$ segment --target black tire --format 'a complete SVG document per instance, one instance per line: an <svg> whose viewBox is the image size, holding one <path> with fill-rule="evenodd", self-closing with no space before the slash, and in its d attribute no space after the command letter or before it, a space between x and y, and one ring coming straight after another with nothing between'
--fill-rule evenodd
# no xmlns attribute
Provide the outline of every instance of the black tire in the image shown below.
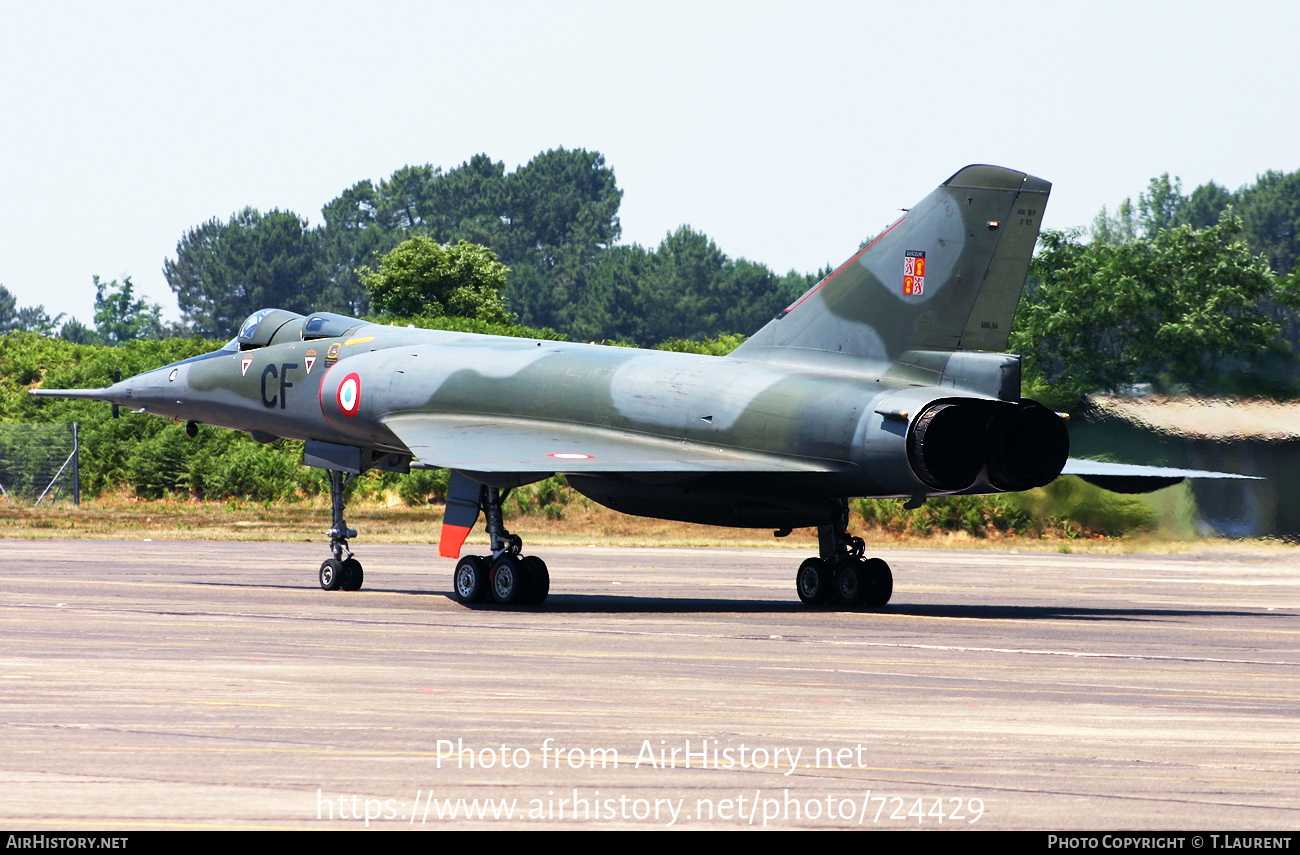
<svg viewBox="0 0 1300 855"><path fill-rule="evenodd" d="M835 599L840 604L846 607L856 607L862 605L867 594L868 582L868 575L862 561L856 558L846 557L839 562L834 582Z"/></svg>
<svg viewBox="0 0 1300 855"><path fill-rule="evenodd" d="M508 553L499 557L492 567L490 585L493 600L502 605L516 605L528 602L531 587L529 569L515 556Z"/></svg>
<svg viewBox="0 0 1300 855"><path fill-rule="evenodd" d="M796 582L797 591L801 601L810 606L825 604L829 600L832 590L832 574L829 566L821 558L809 558L802 563L797 571Z"/></svg>
<svg viewBox="0 0 1300 855"><path fill-rule="evenodd" d="M521 563L530 576L531 588L531 593L527 600L527 605L539 606L543 604L549 595L550 578L547 566L542 559L535 556L529 556L522 559Z"/></svg>
<svg viewBox="0 0 1300 855"><path fill-rule="evenodd" d="M889 566L883 559L873 558L863 562L861 566L862 578L864 582L862 604L872 607L883 607L888 603L892 595L893 585L892 571Z"/></svg>
<svg viewBox="0 0 1300 855"><path fill-rule="evenodd" d="M319 580L321 588L328 591L338 590L342 586L345 576L342 562L332 558L324 561L320 567Z"/></svg>
<svg viewBox="0 0 1300 855"><path fill-rule="evenodd" d="M454 572L453 581L453 592L456 599L463 604L470 605L481 603L486 599L489 591L489 567L485 560L477 556L467 556L459 561Z"/></svg>
<svg viewBox="0 0 1300 855"><path fill-rule="evenodd" d="M345 591L356 591L361 589L364 578L363 568L360 562L352 556L342 562L343 580L339 587Z"/></svg>

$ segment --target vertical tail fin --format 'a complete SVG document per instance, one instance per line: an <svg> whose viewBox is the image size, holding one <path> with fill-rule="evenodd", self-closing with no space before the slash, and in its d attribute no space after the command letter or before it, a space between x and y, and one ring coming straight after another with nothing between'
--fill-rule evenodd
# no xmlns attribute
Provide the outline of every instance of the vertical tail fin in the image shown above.
<svg viewBox="0 0 1300 855"><path fill-rule="evenodd" d="M889 362L900 361L910 351L1004 351L1051 186L1041 179L1001 167L974 164L961 169L890 228L779 315L732 354L738 358L779 359L795 356L791 349L839 354Z"/></svg>

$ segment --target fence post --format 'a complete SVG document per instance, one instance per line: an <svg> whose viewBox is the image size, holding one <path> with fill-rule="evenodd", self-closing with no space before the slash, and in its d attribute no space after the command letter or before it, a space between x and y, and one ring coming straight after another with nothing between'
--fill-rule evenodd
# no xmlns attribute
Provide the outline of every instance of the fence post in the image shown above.
<svg viewBox="0 0 1300 855"><path fill-rule="evenodd" d="M73 461L73 469L72 474L74 506L79 507L80 501L79 468L79 423L74 421L72 425L73 451L72 449Z"/></svg>

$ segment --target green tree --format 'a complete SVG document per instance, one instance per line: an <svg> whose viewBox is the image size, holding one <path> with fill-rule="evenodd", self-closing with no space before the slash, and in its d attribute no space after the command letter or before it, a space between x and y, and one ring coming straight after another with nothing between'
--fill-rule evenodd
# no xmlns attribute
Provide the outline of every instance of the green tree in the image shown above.
<svg viewBox="0 0 1300 855"><path fill-rule="evenodd" d="M1300 171L1288 174L1270 171L1258 177L1256 183L1239 191L1237 208L1240 212L1245 234L1253 250L1265 255L1275 273L1282 274L1290 272L1300 260Z"/></svg>
<svg viewBox="0 0 1300 855"><path fill-rule="evenodd" d="M429 187L435 217L426 221L432 236L444 243L462 240L492 247L506 265L512 260L502 257L507 220L506 175L503 162L494 162L485 154L478 154L460 166L434 178Z"/></svg>
<svg viewBox="0 0 1300 855"><path fill-rule="evenodd" d="M376 199L376 218L389 231L403 230L413 231L424 226L426 216L433 212L428 190L430 182L441 170L427 164L420 166L405 166L399 169L388 179L381 182Z"/></svg>
<svg viewBox="0 0 1300 855"><path fill-rule="evenodd" d="M1179 224L1189 225L1195 229L1202 229L1216 224L1225 210L1235 202L1235 196L1225 188L1211 181L1194 189L1186 198L1179 215Z"/></svg>
<svg viewBox="0 0 1300 855"><path fill-rule="evenodd" d="M356 273L358 267L375 264L378 258L406 238L421 235L447 245L462 240L489 246L500 254L505 245L504 165L481 154L447 172L429 165L403 167L377 185L368 180L357 183L321 209L325 223L320 236L331 282L352 315L368 312L368 295Z"/></svg>
<svg viewBox="0 0 1300 855"><path fill-rule="evenodd" d="M638 244L615 246L609 249L591 269L584 271L581 294L567 313L557 320L558 327L578 339L592 341L646 342L641 303L643 294L641 284L651 267L653 255ZM545 276L532 265L513 271L510 293L516 298L525 293L538 294L546 287Z"/></svg>
<svg viewBox="0 0 1300 855"><path fill-rule="evenodd" d="M1105 206L1095 217L1089 232L1092 239L1099 242L1109 244L1120 244L1137 240L1139 236L1139 226L1131 201L1127 198L1117 207L1115 215L1111 215Z"/></svg>
<svg viewBox="0 0 1300 855"><path fill-rule="evenodd" d="M379 222L377 190L368 179L358 183L322 208L324 224L318 236L326 270L325 276L331 281L339 299L338 311L351 315L365 315L369 310L369 297L356 272L357 267L376 262L378 256L392 249L402 238L402 232L388 230Z"/></svg>
<svg viewBox="0 0 1300 855"><path fill-rule="evenodd" d="M727 274L731 262L711 239L685 225L666 237L654 254L650 271L638 282L637 323L633 340L643 344L674 338L692 338L717 327L717 306L712 297Z"/></svg>
<svg viewBox="0 0 1300 855"><path fill-rule="evenodd" d="M1117 208L1113 217L1104 207L1094 220L1091 232L1093 239L1112 244L1124 243L1144 238L1150 239L1160 232L1175 225L1184 223L1183 215L1187 200L1182 196L1180 178L1172 178L1166 173L1150 181L1146 192L1140 194L1136 206L1127 197Z"/></svg>
<svg viewBox="0 0 1300 855"><path fill-rule="evenodd" d="M1234 208L1240 216L1243 238L1253 253L1265 254L1275 274L1289 273L1300 258L1300 171L1288 174L1270 171L1256 177L1256 182L1233 192L1211 181L1186 195L1181 194L1181 180L1166 173L1149 181L1147 190L1139 195L1137 205L1125 198L1112 216L1104 207L1094 221L1091 232L1094 238L1110 243L1119 243L1140 238L1150 239L1163 230L1180 224L1200 229L1216 225L1224 211Z"/></svg>
<svg viewBox="0 0 1300 855"><path fill-rule="evenodd" d="M34 306L21 308L18 313L18 328L22 330L37 333L43 336L52 336L60 326L66 314L62 313L54 317L49 316L42 305Z"/></svg>
<svg viewBox="0 0 1300 855"><path fill-rule="evenodd" d="M0 284L0 333L17 330L18 316L17 298L4 286Z"/></svg>
<svg viewBox="0 0 1300 855"><path fill-rule="evenodd" d="M500 240L491 244L503 261L513 269L507 297L512 308L526 325L569 327L575 306L583 301L589 274L622 233L618 213L622 195L613 172L600 153L559 148L542 153L506 178Z"/></svg>
<svg viewBox="0 0 1300 855"><path fill-rule="evenodd" d="M1137 382L1160 382L1204 388L1221 360L1262 354L1279 343L1280 323L1260 307L1264 300L1293 301L1262 260L1252 254L1243 241L1241 221L1228 212L1215 226L1197 231L1186 225L1162 230L1152 238L1117 244L1097 240L1082 245L1072 233L1044 232L1031 267L1031 279L1012 334L1011 349L1022 354L1028 380L1047 383L1071 401L1088 392L1114 390Z"/></svg>
<svg viewBox="0 0 1300 855"><path fill-rule="evenodd" d="M506 257L515 261L529 260L543 268L552 268L563 261L566 254L578 254L581 260L594 261L594 256L616 242L622 230L617 215L623 192L617 187L613 171L600 153L559 148L540 154L508 177L506 183L506 212L509 222L509 251Z"/></svg>
<svg viewBox="0 0 1300 855"><path fill-rule="evenodd" d="M306 221L291 212L274 210L264 215L250 206L223 223L215 218L187 233L177 245L177 259L164 261L164 275L176 295L185 321L195 333L211 337L232 336L246 316L262 308L280 308L305 314L317 310L346 310L350 308L327 277L325 260L317 234L308 229Z"/></svg>
<svg viewBox="0 0 1300 855"><path fill-rule="evenodd" d="M670 234L657 250L617 246L621 196L613 171L599 152L561 148L543 152L512 173L483 153L447 171L431 165L401 167L385 180L358 182L323 207L324 227L311 231L291 213L261 215L249 208L226 223L213 221L190 232L178 247L177 259L165 268L186 317L197 331L223 336L247 314L269 305L296 310L330 309L348 314L425 312L420 298L401 310L370 304L370 292L360 277L403 241L419 236L449 247L463 241L488 247L508 269L503 298L510 311L532 328L546 326L583 339L616 339L648 345L669 338L697 338L736 332L751 333L820 278L792 272L783 277L752 261L728 259L709 238L686 227ZM441 297L434 296L436 311L453 311ZM480 311L473 297L464 311ZM286 269L291 287L279 287ZM270 227L273 216L290 219Z"/></svg>
<svg viewBox="0 0 1300 855"><path fill-rule="evenodd" d="M96 289L94 323L99 338L106 344L114 345L138 339L162 338L164 334L160 305L147 303L144 299L133 299L133 283L128 275L120 284L116 279L108 283L102 282L96 274L92 279Z"/></svg>
<svg viewBox="0 0 1300 855"><path fill-rule="evenodd" d="M74 317L65 322L59 332L59 338L69 343L83 345L93 344L98 345L103 343L99 336L93 328L87 326Z"/></svg>
<svg viewBox="0 0 1300 855"><path fill-rule="evenodd" d="M1151 180L1147 191L1139 196L1139 216L1144 236L1150 238L1162 231L1175 225L1179 220L1185 200L1181 193L1181 181L1177 176L1171 180L1168 172Z"/></svg>
<svg viewBox="0 0 1300 855"><path fill-rule="evenodd" d="M418 236L405 241L383 256L377 272L364 268L357 271L369 293L372 309L378 313L402 317L447 315L475 319L490 323L509 323L514 320L506 310L501 295L506 280L507 268L498 261L490 249L463 241L447 248L428 237Z"/></svg>
<svg viewBox="0 0 1300 855"><path fill-rule="evenodd" d="M807 275L792 272L780 277L763 265L744 259L731 260L705 235L685 225L667 236L657 249L650 252L637 245L612 247L586 275L586 290L566 330L579 338L594 340L607 338L649 346L671 339L698 339L737 333L752 334L831 270Z"/></svg>
<svg viewBox="0 0 1300 855"><path fill-rule="evenodd" d="M53 335L65 317L62 313L52 319L42 305L23 307L19 307L15 296L4 286L0 284L0 333L15 332L33 332L46 336Z"/></svg>

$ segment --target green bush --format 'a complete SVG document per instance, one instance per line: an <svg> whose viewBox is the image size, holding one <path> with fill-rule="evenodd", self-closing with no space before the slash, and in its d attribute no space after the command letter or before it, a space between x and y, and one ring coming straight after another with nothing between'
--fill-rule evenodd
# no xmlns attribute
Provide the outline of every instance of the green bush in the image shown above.
<svg viewBox="0 0 1300 855"><path fill-rule="evenodd" d="M883 529L894 534L928 535L940 532L964 531L979 538L993 533L1010 534L1024 534L1033 528L1033 518L1008 496L956 496L931 498L918 508L907 510L902 499L860 499L856 505L868 526Z"/></svg>
<svg viewBox="0 0 1300 855"><path fill-rule="evenodd" d="M539 482L512 489L502 505L503 514L507 519L522 516L541 514L552 520L563 519L567 505L574 499L575 492L567 483L563 475L554 475Z"/></svg>
<svg viewBox="0 0 1300 855"><path fill-rule="evenodd" d="M1062 520L1076 525L1088 532L1109 536L1117 536L1154 527L1158 516L1153 507L1141 497L1115 493L1099 488L1073 476L1064 476L1058 478L1047 486L1015 495L1015 501L1027 512L1036 518Z"/></svg>
<svg viewBox="0 0 1300 855"><path fill-rule="evenodd" d="M413 506L446 501L451 470L440 469L438 470L415 470L398 481L396 488L399 496L406 505Z"/></svg>
<svg viewBox="0 0 1300 855"><path fill-rule="evenodd" d="M1084 534L1116 536L1153 528L1158 520L1155 510L1141 498L1111 493L1071 476L1063 476L1045 487L1021 493L984 496L956 496L931 498L918 508L907 510L902 499L859 499L856 507L869 527L900 535L924 536L945 532L965 532L978 538L994 534L1036 536L1050 532L1069 537Z"/></svg>

